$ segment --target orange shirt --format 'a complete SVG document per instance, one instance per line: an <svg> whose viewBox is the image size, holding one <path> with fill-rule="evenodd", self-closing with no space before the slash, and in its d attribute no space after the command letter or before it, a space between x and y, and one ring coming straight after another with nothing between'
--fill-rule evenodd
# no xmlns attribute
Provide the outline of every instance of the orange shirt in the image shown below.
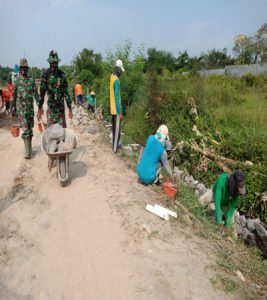
<svg viewBox="0 0 267 300"><path fill-rule="evenodd" d="M9 102L10 100L11 95L10 95L9 91L5 90L2 90L2 98L4 102Z"/></svg>
<svg viewBox="0 0 267 300"><path fill-rule="evenodd" d="M75 87L75 95L77 96L82 94L82 88L81 84L76 84Z"/></svg>
<svg viewBox="0 0 267 300"><path fill-rule="evenodd" d="M9 101L11 99L13 90L13 83L9 83L7 89L8 89L9 97Z"/></svg>

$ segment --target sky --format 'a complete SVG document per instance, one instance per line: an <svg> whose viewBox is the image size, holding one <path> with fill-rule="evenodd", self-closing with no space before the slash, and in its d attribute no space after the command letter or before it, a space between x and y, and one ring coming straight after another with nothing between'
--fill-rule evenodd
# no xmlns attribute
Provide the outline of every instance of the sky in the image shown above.
<svg viewBox="0 0 267 300"><path fill-rule="evenodd" d="M228 54L232 54L232 50L234 43L234 37L241 33L250 36L254 35L261 25L267 22L267 0L136 0L132 1L122 0L0 0L0 10L1 14L0 23L0 65L12 67L24 56L28 59L30 66L45 68L49 66L47 60L50 50L54 49L58 52L62 64L70 64L76 55L85 48L92 49L96 53L100 53L104 56L107 49L115 51L115 47L124 44L126 40L131 40L134 50L143 45L145 50L154 47L159 50L164 50L170 52L177 58L179 52L187 50L190 56L198 55L214 48L219 49L227 48Z"/></svg>

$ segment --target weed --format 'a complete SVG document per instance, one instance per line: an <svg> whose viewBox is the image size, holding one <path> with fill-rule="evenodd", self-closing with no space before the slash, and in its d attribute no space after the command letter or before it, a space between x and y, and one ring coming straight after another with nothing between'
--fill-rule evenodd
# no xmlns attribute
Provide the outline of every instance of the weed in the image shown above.
<svg viewBox="0 0 267 300"><path fill-rule="evenodd" d="M237 285L235 281L231 278L227 277L223 277L222 280L224 287L225 291L228 292L233 292L237 289Z"/></svg>

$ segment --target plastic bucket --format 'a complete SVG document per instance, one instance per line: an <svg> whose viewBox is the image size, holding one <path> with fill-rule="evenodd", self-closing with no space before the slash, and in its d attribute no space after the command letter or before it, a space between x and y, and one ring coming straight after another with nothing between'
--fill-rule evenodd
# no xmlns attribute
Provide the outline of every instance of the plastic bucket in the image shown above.
<svg viewBox="0 0 267 300"><path fill-rule="evenodd" d="M164 191L169 198L174 198L176 196L177 190L174 184L170 182L165 182L164 184L163 182Z"/></svg>
<svg viewBox="0 0 267 300"><path fill-rule="evenodd" d="M20 127L16 125L12 125L10 128L10 131L13 137L18 137L19 135Z"/></svg>

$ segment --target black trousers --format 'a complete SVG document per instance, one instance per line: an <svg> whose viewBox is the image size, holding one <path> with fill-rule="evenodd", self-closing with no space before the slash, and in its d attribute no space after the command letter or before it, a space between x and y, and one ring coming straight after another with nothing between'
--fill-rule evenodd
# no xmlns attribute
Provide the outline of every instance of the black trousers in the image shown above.
<svg viewBox="0 0 267 300"><path fill-rule="evenodd" d="M88 110L91 110L92 113L96 112L95 111L95 109L93 105L92 107L89 103L88 105Z"/></svg>
<svg viewBox="0 0 267 300"><path fill-rule="evenodd" d="M118 114L116 115L112 115L112 130L113 152L116 153L117 151L120 139L121 129L120 119L120 115Z"/></svg>

